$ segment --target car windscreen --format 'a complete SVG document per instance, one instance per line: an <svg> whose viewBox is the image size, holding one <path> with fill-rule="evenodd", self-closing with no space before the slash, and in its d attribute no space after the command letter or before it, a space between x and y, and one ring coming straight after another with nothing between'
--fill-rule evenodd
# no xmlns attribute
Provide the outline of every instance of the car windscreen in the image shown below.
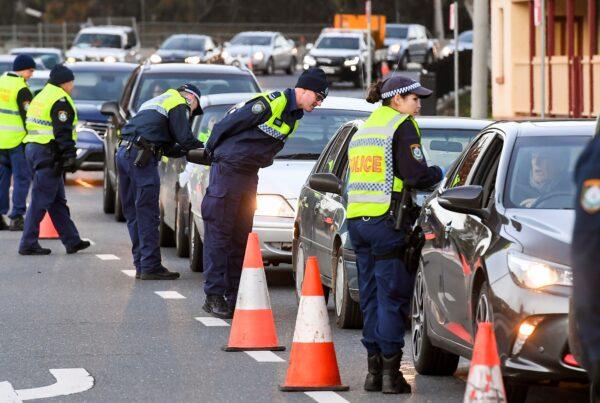
<svg viewBox="0 0 600 403"><path fill-rule="evenodd" d="M121 40L122 40L121 36L112 34L90 33L83 33L77 37L74 46L80 48L121 48L122 46Z"/></svg>
<svg viewBox="0 0 600 403"><path fill-rule="evenodd" d="M421 141L424 154L427 161L428 165L436 165L442 167L447 170L460 155L470 142L477 134L479 130L433 129L421 128Z"/></svg>
<svg viewBox="0 0 600 403"><path fill-rule="evenodd" d="M10 62L6 61L0 61L0 74L12 70L13 63L11 60Z"/></svg>
<svg viewBox="0 0 600 403"><path fill-rule="evenodd" d="M72 91L72 98L76 101L115 101L121 98L122 92L131 74L131 71L80 71L74 70L75 80L74 87Z"/></svg>
<svg viewBox="0 0 600 403"><path fill-rule="evenodd" d="M231 41L231 45L242 45L265 46L269 46L271 43L271 36L267 36L261 35L263 36L253 35L242 35L234 37Z"/></svg>
<svg viewBox="0 0 600 403"><path fill-rule="evenodd" d="M328 36L326 37L322 37L316 45L315 48L320 49L359 49L359 38L353 37L334 37Z"/></svg>
<svg viewBox="0 0 600 403"><path fill-rule="evenodd" d="M40 77L32 77L27 81L27 85L28 85L30 90L34 95L42 89L46 84L48 80L47 76L42 78Z"/></svg>
<svg viewBox="0 0 600 403"><path fill-rule="evenodd" d="M538 136L534 137L522 137L517 139L511 157L504 195L504 205L508 208L552 209L573 209L576 189L572 179L576 162L590 138L585 136Z"/></svg>
<svg viewBox="0 0 600 403"><path fill-rule="evenodd" d="M57 64L61 62L60 56L54 53L46 53L24 52L14 53L19 55L24 54L41 60L45 67L51 69Z"/></svg>
<svg viewBox="0 0 600 403"><path fill-rule="evenodd" d="M224 93L255 93L261 91L252 76L248 74L201 73L187 73L177 73L143 74L135 92L132 107L133 111L137 111L141 104L146 101L161 94L169 89L175 89L186 83L191 83L198 87L203 95L219 94Z"/></svg>
<svg viewBox="0 0 600 403"><path fill-rule="evenodd" d="M387 38L392 38L403 39L407 38L408 34L408 27L386 27L386 31L385 34Z"/></svg>
<svg viewBox="0 0 600 403"><path fill-rule="evenodd" d="M201 51L204 51L205 45L205 39L203 38L183 36L179 36L175 37L172 37L166 40L160 47L160 49L171 50Z"/></svg>

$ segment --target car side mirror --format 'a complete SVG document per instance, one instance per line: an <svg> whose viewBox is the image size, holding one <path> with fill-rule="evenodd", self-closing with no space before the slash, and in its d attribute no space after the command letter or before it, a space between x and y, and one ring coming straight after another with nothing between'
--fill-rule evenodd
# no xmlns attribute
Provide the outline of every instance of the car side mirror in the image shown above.
<svg viewBox="0 0 600 403"><path fill-rule="evenodd" d="M309 185L311 189L322 192L327 192L336 194L341 195L342 191L342 183L338 177L331 173L314 173L309 178Z"/></svg>
<svg viewBox="0 0 600 403"><path fill-rule="evenodd" d="M479 186L463 186L447 189L437 196L437 200L442 207L448 210L455 212L467 214L472 214L481 218L485 218L488 216L488 212L482 208L483 187Z"/></svg>
<svg viewBox="0 0 600 403"><path fill-rule="evenodd" d="M119 114L119 107L117 102L113 101L111 101L103 103L100 110L101 114L108 116L118 116Z"/></svg>

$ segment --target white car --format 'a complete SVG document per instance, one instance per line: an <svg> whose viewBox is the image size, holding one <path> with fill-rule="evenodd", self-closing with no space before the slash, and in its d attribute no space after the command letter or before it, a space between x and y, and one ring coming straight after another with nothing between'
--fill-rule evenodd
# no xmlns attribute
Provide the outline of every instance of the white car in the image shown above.
<svg viewBox="0 0 600 403"><path fill-rule="evenodd" d="M260 170L257 194L257 209L255 214L253 231L259 236L263 259L267 264L292 263L293 222L301 188L318 158L332 136L343 123L358 118L366 118L377 106L360 99L335 97L327 97L321 106L310 113L306 113L300 122L298 128L275 158L273 165ZM190 250L190 267L192 271L202 271L202 244L204 237L204 228L201 212L201 205L209 180L210 167L191 163L187 163L186 167L179 179L180 188L186 190L187 200L181 202L179 211L190 213L188 217L182 215L181 223L187 218ZM248 99L248 93L238 100L232 94L207 97L207 104L203 106L204 114L195 121L194 132L200 135L209 134L212 127L232 105Z"/></svg>
<svg viewBox="0 0 600 403"><path fill-rule="evenodd" d="M73 45L70 50L66 52L66 61L72 63L78 61L101 61L110 63L119 62L132 62L137 63L141 60L139 40L136 32L132 27L124 26L94 26L81 29L75 38Z"/></svg>

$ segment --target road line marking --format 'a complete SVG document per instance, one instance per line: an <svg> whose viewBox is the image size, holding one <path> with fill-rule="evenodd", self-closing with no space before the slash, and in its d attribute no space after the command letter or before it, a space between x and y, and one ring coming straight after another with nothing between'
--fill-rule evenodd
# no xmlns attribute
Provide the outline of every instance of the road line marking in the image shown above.
<svg viewBox="0 0 600 403"><path fill-rule="evenodd" d="M208 327L216 327L221 326L225 327L226 326L230 326L230 324L223 320L219 318L211 317L195 317L195 319L203 324Z"/></svg>
<svg viewBox="0 0 600 403"><path fill-rule="evenodd" d="M78 178L79 179L75 179L75 182L80 185L86 188L93 188L94 186L87 182L83 180Z"/></svg>
<svg viewBox="0 0 600 403"><path fill-rule="evenodd" d="M285 360L275 354L271 351L243 351L258 362L285 362Z"/></svg>
<svg viewBox="0 0 600 403"><path fill-rule="evenodd" d="M0 402L7 403L18 403L23 402L18 396L12 386L9 382L0 382Z"/></svg>
<svg viewBox="0 0 600 403"><path fill-rule="evenodd" d="M338 394L334 392L326 391L318 391L314 392L306 392L304 393L314 400L320 403L349 403L349 401L345 399Z"/></svg>
<svg viewBox="0 0 600 403"><path fill-rule="evenodd" d="M85 391L93 387L94 383L94 379L84 368L68 368L66 369L51 369L49 370L56 380L54 384L42 387L19 390L15 391L18 397L23 400L37 399L68 395Z"/></svg>
<svg viewBox="0 0 600 403"><path fill-rule="evenodd" d="M155 293L164 299L184 299L187 298L176 291L155 291Z"/></svg>
<svg viewBox="0 0 600 403"><path fill-rule="evenodd" d="M136 273L136 270L122 270L120 271L130 277L135 277Z"/></svg>
<svg viewBox="0 0 600 403"><path fill-rule="evenodd" d="M104 260L120 260L120 258L115 255L111 254L98 254L96 255L99 259Z"/></svg>

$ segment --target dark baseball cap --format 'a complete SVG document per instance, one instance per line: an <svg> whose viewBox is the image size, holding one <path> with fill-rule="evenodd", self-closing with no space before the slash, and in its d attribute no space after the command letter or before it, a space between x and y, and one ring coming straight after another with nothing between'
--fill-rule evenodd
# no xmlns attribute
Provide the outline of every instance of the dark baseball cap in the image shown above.
<svg viewBox="0 0 600 403"><path fill-rule="evenodd" d="M419 82L404 76L397 75L386 79L381 88L381 98L384 99L390 98L396 95L403 95L413 93L422 98L428 98L432 93L432 91L422 86Z"/></svg>

